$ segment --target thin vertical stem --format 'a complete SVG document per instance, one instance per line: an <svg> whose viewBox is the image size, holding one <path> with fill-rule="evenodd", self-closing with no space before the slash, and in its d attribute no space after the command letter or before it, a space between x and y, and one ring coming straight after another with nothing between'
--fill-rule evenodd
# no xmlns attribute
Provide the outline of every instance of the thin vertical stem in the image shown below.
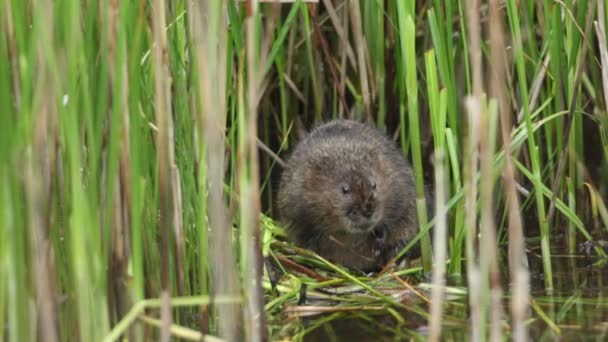
<svg viewBox="0 0 608 342"><path fill-rule="evenodd" d="M520 91L521 95L528 140L528 149L530 156L532 167L533 177L532 181L536 190L534 191L539 220L541 235L541 248L543 263L545 285L546 291L552 291L553 287L553 277L551 265L551 256L549 242L549 229L545 214L545 204L541 189L543 185L541 175L540 159L536 142L529 105L526 72L524 60L524 54L519 20L517 12L517 6L513 0L507 0L508 17L513 38L513 53Z"/></svg>
<svg viewBox="0 0 608 342"><path fill-rule="evenodd" d="M471 341L478 341L485 340L483 332L486 328L486 318L482 315L481 298L481 274L476 260L475 245L477 234L477 178L479 151L479 118L481 110L479 103L474 97L469 97L466 102L468 117L467 147L465 150L464 186L465 194L465 212L466 238L465 243L466 255L467 275L469 290L469 304L471 312L470 326L471 332Z"/></svg>
<svg viewBox="0 0 608 342"><path fill-rule="evenodd" d="M503 171L503 175L505 194L505 200L507 205L509 242L509 266L512 282L511 312L512 326L512 336L514 341L527 341L528 337L527 328L525 322L527 317L529 278L528 265L525 250L522 221L520 214L520 207L516 189L515 176L511 153L511 124L512 120L507 98L506 76L504 72L507 64L504 52L505 46L504 35L498 1L492 0L489 5L489 27L491 50L491 86L492 94L498 101L503 149L505 153L505 167Z"/></svg>
<svg viewBox="0 0 608 342"><path fill-rule="evenodd" d="M471 329L472 341L480 341L485 340L485 333L487 320L483 312L484 308L481 300L482 282L482 274L476 261L475 248L475 243L477 235L477 177L479 150L479 135L481 128L479 124L481 115L481 96L483 87L482 80L481 38L479 12L479 0L468 0L466 4L466 22L469 41L468 46L468 52L470 56L473 96L467 99L468 123L468 133L466 137L468 144L465 155L465 207L466 245L467 275L469 287L469 303L471 310Z"/></svg>
<svg viewBox="0 0 608 342"><path fill-rule="evenodd" d="M238 297L240 293L232 237L232 230L228 220L224 195L226 110L227 58L227 25L224 10L224 2L212 1L195 4L194 22L196 26L194 39L203 40L196 52L196 61L200 75L199 96L202 106L198 117L204 142L206 160L200 161L206 164L206 183L208 194L206 199L209 229L210 263L214 296ZM239 306L235 304L224 304L218 306L219 335L230 341L242 340L242 319Z"/></svg>
<svg viewBox="0 0 608 342"><path fill-rule="evenodd" d="M360 79L361 87L361 91L365 113L368 120L370 119L370 97L367 64L365 58L365 52L367 49L367 43L363 36L361 12L358 0L349 0L350 15L354 41L355 41L355 50L357 59L358 71L358 75Z"/></svg>
<svg viewBox="0 0 608 342"><path fill-rule="evenodd" d="M161 261L161 285L162 289L161 296L162 302L161 317L162 325L160 341L170 341L170 328L172 321L170 302L171 289L170 282L170 246L169 241L173 223L171 163L170 155L172 147L172 122L170 89L171 79L168 65L169 61L166 32L165 5L165 0L155 0L153 6L152 27L154 42L152 49L153 62L155 81L156 125L158 129L157 150L158 185L160 202L160 217L159 226L161 233L160 257Z"/></svg>
<svg viewBox="0 0 608 342"><path fill-rule="evenodd" d="M443 148L435 149L435 205L436 211L434 233L434 256L435 264L433 270L433 286L431 296L430 329L430 341L439 341L441 336L441 326L445 293L445 283L447 240L447 218L446 195L446 184L444 166L444 152Z"/></svg>
<svg viewBox="0 0 608 342"><path fill-rule="evenodd" d="M420 132L418 102L418 83L416 67L416 56L414 14L414 1L398 1L397 4L398 20L399 19L401 59L400 63L402 68L403 77L405 77L404 83L407 95L407 99L409 126L409 133L411 141L411 147L415 177L416 197L416 210L419 230L428 223L426 204L426 200L423 176ZM424 234L421 239L422 262L425 273L430 273L431 269L432 255L430 238L428 234ZM402 127L401 132L403 141L405 138L404 119L401 123Z"/></svg>
<svg viewBox="0 0 608 342"><path fill-rule="evenodd" d="M241 225L241 248L244 252L241 259L244 271L244 278L250 280L244 284L244 292L247 299L246 313L245 317L249 326L248 337L250 341L263 341L266 335L265 326L264 299L261 285L262 277L262 263L260 221L259 160L257 142L258 122L257 108L261 77L259 42L256 38L256 33L259 28L259 8L254 3L252 13L246 20L247 92L246 117L238 121L242 124L239 128L239 156L246 156L245 160L240 160L239 165Z"/></svg>

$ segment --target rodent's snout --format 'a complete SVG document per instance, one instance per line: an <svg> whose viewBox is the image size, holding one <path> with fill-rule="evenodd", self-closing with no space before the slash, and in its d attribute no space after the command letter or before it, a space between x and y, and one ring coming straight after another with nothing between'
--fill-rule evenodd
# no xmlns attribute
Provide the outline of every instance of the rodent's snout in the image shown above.
<svg viewBox="0 0 608 342"><path fill-rule="evenodd" d="M362 209L362 213L366 218L370 218L374 213L375 209L375 205L372 202L368 201L363 205Z"/></svg>
<svg viewBox="0 0 608 342"><path fill-rule="evenodd" d="M381 214L378 208L375 198L371 196L367 198L367 199L352 206L350 208L347 212L348 219L353 228L353 232L366 232L373 228L377 223Z"/></svg>
<svg viewBox="0 0 608 342"><path fill-rule="evenodd" d="M361 207L362 213L362 215L368 218L372 217L376 209L376 200L374 195L373 193L369 195L369 196L364 202Z"/></svg>

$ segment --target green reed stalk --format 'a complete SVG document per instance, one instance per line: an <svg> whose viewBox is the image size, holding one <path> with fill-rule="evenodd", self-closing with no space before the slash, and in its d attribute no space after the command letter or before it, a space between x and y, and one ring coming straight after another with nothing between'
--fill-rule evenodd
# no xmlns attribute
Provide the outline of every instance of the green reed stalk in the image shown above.
<svg viewBox="0 0 608 342"><path fill-rule="evenodd" d="M446 266L444 261L447 253L447 238L448 234L447 227L446 192L447 187L445 173L446 160L444 160L445 150L445 139L447 104L447 93L445 89L439 91L434 50L429 50L425 55L426 74L430 112L430 119L433 133L434 143L435 165L435 213L434 250L433 285L431 301L430 336L430 341L438 341L441 335L441 327L443 308Z"/></svg>
<svg viewBox="0 0 608 342"><path fill-rule="evenodd" d="M304 36L306 55L312 90L315 118L320 121L322 114L321 112L322 108L323 96L317 76L318 72L317 71L315 56L313 52L313 45L312 40L313 34L310 21L309 8L307 5L299 5L300 11L302 17L304 29Z"/></svg>
<svg viewBox="0 0 608 342"><path fill-rule="evenodd" d="M19 341L23 338L27 338L31 336L28 322L30 322L30 314L28 308L29 303L28 298L27 288L22 285L27 283L27 266L26 262L27 258L25 247L26 244L24 230L16 229L24 224L23 220L15 214L24 211L21 207L22 197L16 195L14 187L7 186L3 192L3 203L14 203L15 205L7 205L6 209L14 209L6 213L3 221L8 229L5 230L7 238L6 242L7 248L4 254L6 267L7 312L13 313L8 315L7 326L9 330L7 336L10 341ZM11 181L14 185L14 179L6 179Z"/></svg>
<svg viewBox="0 0 608 342"><path fill-rule="evenodd" d="M587 231L584 224L574 211L571 211L568 206L568 205L558 198L556 201L556 209L561 211L565 215L568 220L572 222L577 229L583 236L586 240L592 240L592 236ZM516 166L521 173L532 182L534 176L533 172L520 162L516 160L515 161ZM552 195L551 189L543 184L540 191L544 196L550 199ZM604 256L605 254L601 249L596 247L595 250L599 256Z"/></svg>
<svg viewBox="0 0 608 342"><path fill-rule="evenodd" d="M0 230L0 331L7 331L4 329L8 329L7 323L14 322L14 318L10 321L6 314L8 310L8 301L7 296L9 269L9 247L7 244L10 240L9 229ZM8 228L11 223L9 219L9 212L12 211L9 200L9 188L10 184L7 182L6 171L4 167L0 172L2 172L2 177L0 180L0 184L2 189L0 193L0 207L7 209L0 211L0 224ZM12 324L13 334L18 331ZM4 334L5 338L9 338L8 334ZM14 312L15 316L19 316L17 312ZM1 153L0 156L5 157Z"/></svg>
<svg viewBox="0 0 608 342"><path fill-rule="evenodd" d="M291 8L288 14L280 26L278 33L275 40L274 39L267 57L265 59L265 65L263 71L263 75L266 75L270 70L273 64L279 60L278 56L284 47L285 40L297 16L298 11L302 11L307 14L307 8L304 4L303 6L300 1L297 1ZM237 47L237 51L241 51L238 45Z"/></svg>
<svg viewBox="0 0 608 342"><path fill-rule="evenodd" d="M400 47L401 57L400 66L402 69L403 82L405 86L407 97L409 129L416 187L416 197L418 226L421 228L428 222L422 164L420 132L419 124L418 99L418 85L416 67L416 59L414 13L414 1L405 2L403 1L397 1L397 11L399 22ZM424 234L421 239L421 246L423 267L425 273L429 273L431 269L431 246L429 234ZM404 118L402 114L401 119L401 138L405 140Z"/></svg>
<svg viewBox="0 0 608 342"><path fill-rule="evenodd" d="M30 314L28 308L29 303L28 298L27 288L22 285L27 283L27 261L25 231L17 228L24 225L23 219L17 214L25 210L21 206L23 198L16 194L16 190L14 186L10 186L10 184L15 184L15 179L6 176L3 189L3 201L7 208L12 210L6 210L2 222L7 228L5 231L7 248L3 250L4 262L6 269L5 273L6 277L6 310L12 314L7 316L6 326L8 330L7 338L11 341L19 341L23 338L31 337L28 322L30 322Z"/></svg>
<svg viewBox="0 0 608 342"><path fill-rule="evenodd" d="M465 94L472 94L472 78L470 56L469 34L467 29L468 27L468 19L465 13L466 6L465 5L466 1L460 0L458 2L458 16L462 22L459 33L462 38L461 40L462 48L460 49L462 56L462 63L464 66L464 72Z"/></svg>
<svg viewBox="0 0 608 342"><path fill-rule="evenodd" d="M369 58L372 64L371 77L373 88L375 88L375 98L378 104L377 111L377 123L379 128L384 128L387 115L386 100L386 86L385 63L385 17L385 6L383 1L368 1L362 3L362 15L364 22L364 31L369 51Z"/></svg>
<svg viewBox="0 0 608 342"><path fill-rule="evenodd" d="M9 54L7 41L8 37L13 31L10 18L13 13L8 9L10 2L0 4L0 13L6 14L0 17L0 26L8 33L0 35L0 108L4 108L4 113L0 114L0 160L5 161L0 168L0 208L0 226L7 227L4 229L0 229L0 331L6 331L9 320L6 313L8 312L8 299L7 292L9 279L9 247L8 243L11 238L8 227L12 227L14 223L10 219L10 215L13 211L10 199L10 194L9 169L13 162L10 152L11 142L13 139L13 133L8 129L11 119L14 115L14 107L16 100L11 98L11 74L10 70L11 64ZM19 330L13 327L14 334ZM8 339L7 334L3 333L4 337ZM16 312L14 316L19 316Z"/></svg>
<svg viewBox="0 0 608 342"><path fill-rule="evenodd" d="M533 176L532 181L536 191L534 192L541 234L541 247L545 287L548 291L552 291L553 287L553 275L551 265L551 255L549 243L549 227L546 218L544 199L540 190L543 185L541 174L541 170L539 152L536 142L532 126L531 114L528 105L529 104L526 70L524 60L524 54L520 29L520 23L516 5L514 1L510 0L507 3L507 8L509 23L513 37L513 52L521 98L521 102L524 110L524 118L526 126L528 141L528 146L532 167Z"/></svg>
<svg viewBox="0 0 608 342"><path fill-rule="evenodd" d="M363 35L362 26L362 16L359 2L350 2L348 7L349 9L351 27L353 36L355 55L356 55L358 76L359 80L359 91L363 107L362 109L363 115L357 113L359 119L364 118L369 119L371 114L370 109L370 74L372 71L368 68L369 62L366 56L369 56L369 47ZM357 101L358 105L361 102Z"/></svg>
<svg viewBox="0 0 608 342"><path fill-rule="evenodd" d="M435 148L441 149L445 149L445 145L446 135L445 131L447 111L447 93L446 89L439 90L439 86L436 72L437 68L434 50L431 50L425 53L425 60L427 84L427 94L429 101L431 128L432 128L434 144Z"/></svg>
<svg viewBox="0 0 608 342"><path fill-rule="evenodd" d="M572 221L569 220L567 226L567 236L568 252L573 254L576 253L576 229ZM574 182L571 177L566 179L567 184L568 198L568 207L572 212L576 212L576 195L574 187Z"/></svg>
<svg viewBox="0 0 608 342"><path fill-rule="evenodd" d="M57 68L57 89L66 89L67 96L72 96L73 100L59 110L61 132L65 145L68 162L66 167L67 183L71 186L72 206L72 215L69 220L69 233L70 255L77 298L78 312L78 324L80 331L80 338L84 340L97 340L109 330L107 302L107 272L101 261L106 259L108 243L107 231L103 231L102 218L99 208L101 202L94 191L90 191L83 183L82 170L87 167L81 156L81 148L84 137L80 136L80 121L89 122L90 132L101 132L103 123L101 120L94 123L93 113L89 112L81 113L84 117L80 119L79 92L88 93L87 87L81 88L78 70L86 65L87 60L82 58L84 39L80 29L75 31L74 27L81 27L81 5L77 3L63 3L62 20L58 21L64 25L61 33L66 44L65 52L67 57L66 65L60 64L60 60L50 59L51 69ZM101 102L98 108L100 117L107 112L107 103ZM101 177L93 179L94 188L102 189ZM100 160L98 165L103 165L100 169L108 173L107 164ZM106 56L102 55L102 69L108 67ZM102 31L102 45L108 38ZM40 16L48 16L48 12L43 12ZM43 31L49 28L43 25ZM98 156L90 156L92 160ZM102 82L108 80L102 77ZM99 136L100 141L104 138Z"/></svg>
<svg viewBox="0 0 608 342"><path fill-rule="evenodd" d="M26 29L25 4L6 2L0 5L2 9L0 17L4 31L0 40L0 60L2 71L0 78L0 100L3 110L0 116L0 157L4 161L0 167L0 234L2 239L0 251L0 292L0 301L2 336L9 341L16 341L32 339L28 325L31 320L28 287L22 285L28 283L28 261L26 245L27 239L24 219L23 196L18 175L14 170L21 169L25 166L18 156L24 152L24 146L31 136L31 92L29 86L22 86L24 82L31 82L32 71L17 64L21 55L16 52L23 47L32 30ZM25 114L20 125L12 124L20 111ZM12 47L7 43L11 40L15 43ZM17 72L22 77L17 77Z"/></svg>
<svg viewBox="0 0 608 342"><path fill-rule="evenodd" d="M457 88L455 83L454 64L453 39L452 25L445 25L443 9L439 1L435 1L434 8L428 10L428 15L429 25L436 55L439 73L443 84L447 92L448 111L447 118L449 125L454 131L459 132L458 103L457 93L456 92ZM452 10L452 2L445 2L444 4L447 18L449 18L453 15Z"/></svg>
<svg viewBox="0 0 608 342"><path fill-rule="evenodd" d="M149 201L150 185L143 176L147 162L146 140L149 131L139 112L139 101L141 97L141 87L129 87L128 113L129 117L128 131L130 151L129 170L129 175L131 191L130 225L131 229L131 267L133 279L133 285L128 289L134 303L145 298L144 274L144 262L145 258L144 249L144 243L146 236L144 232L144 223L145 203ZM122 15L122 29L118 34L127 36L124 38L130 43L126 43L127 67L127 82L132 85L137 83L143 71L140 59L135 57L143 54L141 43L143 39L144 19L142 13L135 13L134 9L130 8L129 15ZM143 124L146 129L142 130L139 124Z"/></svg>
<svg viewBox="0 0 608 342"><path fill-rule="evenodd" d="M564 179L561 183L565 183L565 192L567 196L569 206L572 211L576 213L576 199L570 200L576 197L574 193L576 190L581 188L582 180L577 169L578 158L574 157L568 158L567 171L567 175L563 175ZM569 146L567 147L569 156L583 156L582 149L582 118L580 112L574 114L570 136ZM567 225L563 230L568 237L568 248L571 253L575 253L571 246L576 245L576 235L572 233L575 231L572 222L569 220ZM559 155L564 155L560 153Z"/></svg>
<svg viewBox="0 0 608 342"><path fill-rule="evenodd" d="M454 229L453 234L453 239L450 245L450 263L448 273L455 276L462 276L462 258L464 257L463 244L465 240L466 228L464 223L465 215L465 210L464 201L459 201L455 209L453 225ZM446 144L448 153L453 184L453 191L454 197L459 193L464 192L461 177L461 169L458 158L457 146L453 131L449 127L446 130Z"/></svg>

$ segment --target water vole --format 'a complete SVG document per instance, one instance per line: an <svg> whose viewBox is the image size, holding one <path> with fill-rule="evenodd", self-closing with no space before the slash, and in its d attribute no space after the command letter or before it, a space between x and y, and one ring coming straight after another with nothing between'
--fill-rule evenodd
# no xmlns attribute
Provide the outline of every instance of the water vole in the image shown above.
<svg viewBox="0 0 608 342"><path fill-rule="evenodd" d="M336 120L318 126L295 147L288 159L281 178L278 195L278 204L281 221L285 224L289 239L298 245L312 250L331 261L364 271L378 270L401 250L417 233L414 178L412 170L394 143L378 130L370 126L350 120Z"/></svg>

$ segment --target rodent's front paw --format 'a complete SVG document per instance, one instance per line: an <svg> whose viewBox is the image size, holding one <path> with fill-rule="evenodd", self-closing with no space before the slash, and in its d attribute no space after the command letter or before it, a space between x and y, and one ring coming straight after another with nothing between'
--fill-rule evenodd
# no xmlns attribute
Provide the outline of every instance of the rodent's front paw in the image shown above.
<svg viewBox="0 0 608 342"><path fill-rule="evenodd" d="M386 239L386 230L384 226L380 226L373 229L372 234L376 241L376 242L381 244L385 243Z"/></svg>

